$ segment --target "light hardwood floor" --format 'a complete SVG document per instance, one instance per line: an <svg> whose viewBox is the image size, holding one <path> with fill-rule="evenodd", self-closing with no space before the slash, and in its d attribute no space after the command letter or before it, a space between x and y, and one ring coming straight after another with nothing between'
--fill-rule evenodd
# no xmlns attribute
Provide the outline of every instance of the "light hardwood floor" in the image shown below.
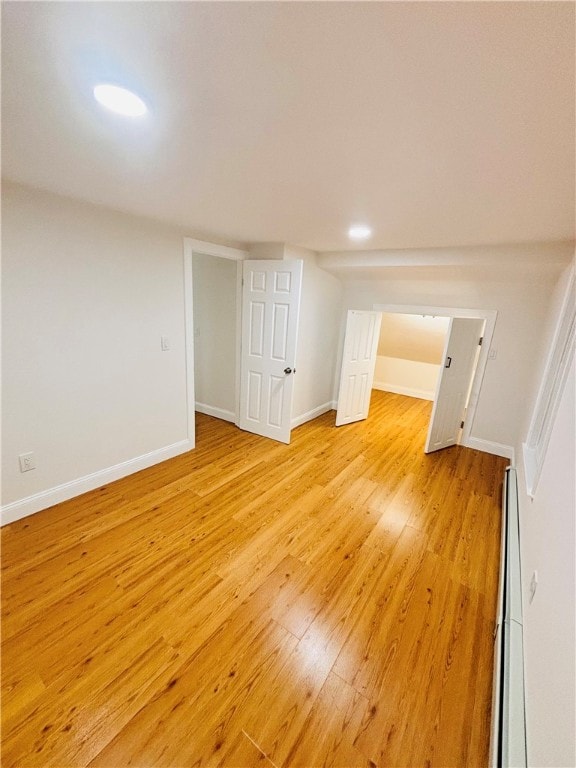
<svg viewBox="0 0 576 768"><path fill-rule="evenodd" d="M379 766L487 766L491 695L492 641L498 573L501 483L506 460L458 447L427 456L422 452L431 403L375 391L368 421L335 429L333 412L295 429L290 447L241 432L228 423L197 415L197 450L3 528L2 765L55 767L265 766Z"/></svg>

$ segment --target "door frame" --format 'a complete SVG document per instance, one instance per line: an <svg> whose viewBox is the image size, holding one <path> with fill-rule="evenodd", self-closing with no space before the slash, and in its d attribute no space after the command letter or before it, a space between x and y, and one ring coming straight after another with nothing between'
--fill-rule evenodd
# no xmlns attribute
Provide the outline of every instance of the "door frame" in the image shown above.
<svg viewBox="0 0 576 768"><path fill-rule="evenodd" d="M433 306L427 305L403 305L374 303L372 309L385 313L427 315L432 315L453 318L468 318L485 320L483 341L473 378L463 430L458 444L487 451L486 441L481 440L482 447L476 444L476 439L470 435L474 424L478 402L492 341L497 317L497 310L491 310Z"/></svg>
<svg viewBox="0 0 576 768"><path fill-rule="evenodd" d="M247 251L206 241L185 237L183 243L184 297L185 332L185 353L187 424L188 438L195 448L195 414L196 408L194 378L194 313L193 290L193 253L236 261L236 351L234 391L235 413L234 423L238 426L239 414L240 390L239 384L240 378L241 309L242 297L242 261L250 257Z"/></svg>

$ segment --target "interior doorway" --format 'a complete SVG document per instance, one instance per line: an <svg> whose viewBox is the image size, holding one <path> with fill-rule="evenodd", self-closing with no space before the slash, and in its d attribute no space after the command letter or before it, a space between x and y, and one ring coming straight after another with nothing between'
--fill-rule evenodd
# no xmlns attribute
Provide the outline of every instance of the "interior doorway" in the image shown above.
<svg viewBox="0 0 576 768"><path fill-rule="evenodd" d="M377 353L373 388L433 401L435 397L437 382L444 356L444 350L450 321L449 317L442 316L393 313L383 313Z"/></svg>
<svg viewBox="0 0 576 768"><path fill-rule="evenodd" d="M237 328L237 262L220 257L194 252L192 260L194 317L193 323L194 352L195 411L235 423L237 419L236 408L236 372L238 351L236 342Z"/></svg>
<svg viewBox="0 0 576 768"><path fill-rule="evenodd" d="M255 415L266 412L266 436L282 442L289 442L292 423L291 404L292 380L290 376L294 370L295 352L303 264L301 260L250 260L248 252L226 246L184 238L184 299L186 338L186 378L188 439L194 448L196 441L195 412L231 422L245 431L262 434L263 419L255 419ZM248 357L261 357L259 346L266 351L266 362L270 370L258 371L249 367ZM267 312L262 311L265 306L263 295L251 303L247 300L253 292L267 295L269 287L273 299ZM257 397L259 390L268 397ZM264 382L264 373L268 373L268 379Z"/></svg>
<svg viewBox="0 0 576 768"><path fill-rule="evenodd" d="M238 424L240 322L241 300L241 277L242 263L248 256L247 252L226 246L184 237L184 302L186 337L186 391L188 438L194 448L196 441L195 416L196 411Z"/></svg>
<svg viewBox="0 0 576 768"><path fill-rule="evenodd" d="M372 312L349 310L344 343L338 407L342 411L346 403L354 402L356 415L345 421L341 419L336 423L348 423L368 417L370 395L373 385L377 362L378 344L374 349L370 363L364 362L364 377L362 391L365 400L361 404L355 393L361 391L349 374L354 354L363 349L366 358L368 351L356 329L363 327L359 316L380 313L381 317L393 316L437 318L438 331L444 327L442 354L436 369L438 373L433 398L429 382L426 390L422 385L414 387L413 377L411 390L400 387L400 393L418 397L423 395L434 401L425 450L429 452L456 444L467 445L470 437L496 319L496 311L484 310L422 306L390 305L374 305ZM403 368L402 375L407 376L414 374L415 367L405 362L395 366ZM377 375L383 376L381 367ZM433 371L429 370L428 382Z"/></svg>

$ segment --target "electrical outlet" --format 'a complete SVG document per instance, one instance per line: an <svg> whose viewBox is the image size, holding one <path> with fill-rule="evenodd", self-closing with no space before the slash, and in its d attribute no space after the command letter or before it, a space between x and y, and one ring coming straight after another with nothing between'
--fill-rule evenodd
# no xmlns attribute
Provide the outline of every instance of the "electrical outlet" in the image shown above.
<svg viewBox="0 0 576 768"><path fill-rule="evenodd" d="M25 472L32 470L36 468L35 458L33 451L28 453L22 454L19 455L20 471Z"/></svg>
<svg viewBox="0 0 576 768"><path fill-rule="evenodd" d="M538 583L538 572L535 570L532 575L530 583L529 592L529 602L532 603L537 589Z"/></svg>

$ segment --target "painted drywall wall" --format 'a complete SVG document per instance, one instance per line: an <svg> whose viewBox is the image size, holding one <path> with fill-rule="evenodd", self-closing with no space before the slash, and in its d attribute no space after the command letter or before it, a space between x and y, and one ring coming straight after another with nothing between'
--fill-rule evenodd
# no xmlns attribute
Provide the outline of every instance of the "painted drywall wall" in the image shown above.
<svg viewBox="0 0 576 768"><path fill-rule="evenodd" d="M393 357L378 355L376 361L373 388L381 390L433 401L435 396L436 387L440 366L424 362L416 361Z"/></svg>
<svg viewBox="0 0 576 768"><path fill-rule="evenodd" d="M236 341L237 261L194 253L193 260L194 350L195 396L197 407L202 411L233 421L235 414Z"/></svg>
<svg viewBox="0 0 576 768"><path fill-rule="evenodd" d="M15 185L4 184L2 198L3 307L2 314L3 391L2 502L6 506L146 456L154 463L154 453L175 445L178 453L187 449L187 425L182 236L163 225ZM18 455L33 451L37 468L21 474ZM161 335L169 338L170 351L161 350ZM124 475L138 467L130 465Z"/></svg>
<svg viewBox="0 0 576 768"><path fill-rule="evenodd" d="M574 649L576 645L575 610L576 599L575 572L576 557L575 526L576 507L575 404L576 394L574 359L563 391L540 477L533 500L527 496L523 461L517 461L521 553L528 760L530 765L547 766L576 766L576 708L574 683L576 676ZM544 342L539 355L534 358L534 381L527 398L522 441L527 435L538 391L546 371L546 365L570 276L571 267L561 275L553 293L551 305L543 329ZM530 583L535 570L539 576L535 597L530 603ZM521 440L517 447L517 456L521 455Z"/></svg>
<svg viewBox="0 0 576 768"><path fill-rule="evenodd" d="M373 388L429 400L434 400L437 381L449 322L449 318L406 314L383 313L376 361Z"/></svg>
<svg viewBox="0 0 576 768"><path fill-rule="evenodd" d="M378 355L437 365L441 364L447 330L449 323L449 318L406 314L382 313L382 320L378 348Z"/></svg>
<svg viewBox="0 0 576 768"><path fill-rule="evenodd" d="M570 284L576 272L576 255L559 273L551 291L545 319L541 327L540 337L532 360L531 377L526 386L526 396L524 400L524 410L522 436L523 440L527 437L536 401L546 373L546 369L554 340L561 312L565 301L571 299L576 301L575 297L570 292Z"/></svg>
<svg viewBox="0 0 576 768"><path fill-rule="evenodd" d="M286 246L285 259L303 259L303 275L296 366L292 410L292 424L298 425L333 407L333 389L338 346L342 290L341 282L332 275L318 267L315 254L307 249Z"/></svg>
<svg viewBox="0 0 576 768"><path fill-rule="evenodd" d="M576 640L575 619L576 590L575 585L575 516L576 512L575 397L576 391L575 366L573 361L569 377L565 385L539 482L533 501L527 500L523 486L523 473L519 478L521 501L521 526L525 676L527 708L527 736L529 765L548 766L576 766L576 712L575 689L576 672L575 657ZM539 576L534 600L529 600L530 581L535 570Z"/></svg>
<svg viewBox="0 0 576 768"><path fill-rule="evenodd" d="M342 335L347 309L372 309L374 304L438 306L496 310L498 314L492 345L497 358L488 360L471 434L474 439L515 447L520 436L524 404L524 387L531 385L533 360L538 356L543 343L542 332L554 287L561 269L558 263L532 261L529 269L522 269L520 259L515 267L503 260L504 266L492 263L488 269L482 266L438 266L374 268L368 274L360 269L338 269L334 272L341 277L344 287L343 311L341 321ZM328 261L321 259L320 263L331 271ZM514 248L514 255L520 257L518 250Z"/></svg>
<svg viewBox="0 0 576 768"><path fill-rule="evenodd" d="M262 242L249 245L249 258L255 260L259 259L268 260L281 260L289 257L285 256L286 244L277 242Z"/></svg>

